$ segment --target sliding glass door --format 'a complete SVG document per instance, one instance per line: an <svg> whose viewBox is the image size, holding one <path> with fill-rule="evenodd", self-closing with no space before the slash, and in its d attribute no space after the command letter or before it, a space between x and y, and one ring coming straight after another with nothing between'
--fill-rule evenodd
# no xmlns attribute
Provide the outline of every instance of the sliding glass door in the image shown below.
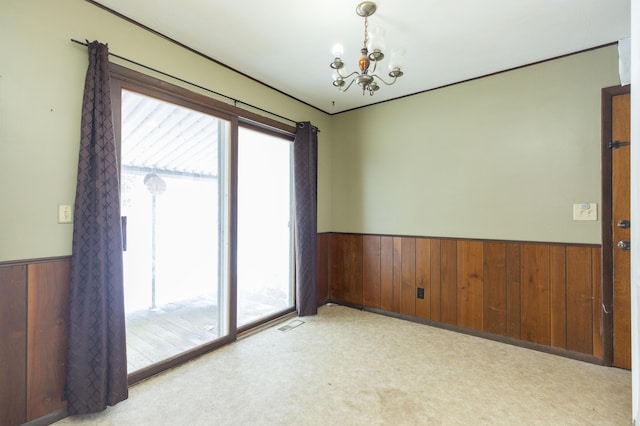
<svg viewBox="0 0 640 426"><path fill-rule="evenodd" d="M292 144L290 139L255 129L240 127L238 147L238 205L237 322L239 327L258 321L293 307L293 216L291 162Z"/></svg>
<svg viewBox="0 0 640 426"><path fill-rule="evenodd" d="M230 135L230 123L215 116L124 89L121 94L121 206L126 243L124 254L125 296L129 372L136 371L227 335L229 310L227 269L228 225L227 157Z"/></svg>
<svg viewBox="0 0 640 426"><path fill-rule="evenodd" d="M127 347L130 379L136 381L231 341L241 332L294 310L294 275L292 169L292 134L257 125L259 121L244 122L232 111L208 98L128 70L118 69L112 83L116 137L120 150L121 207L124 239L124 270Z"/></svg>

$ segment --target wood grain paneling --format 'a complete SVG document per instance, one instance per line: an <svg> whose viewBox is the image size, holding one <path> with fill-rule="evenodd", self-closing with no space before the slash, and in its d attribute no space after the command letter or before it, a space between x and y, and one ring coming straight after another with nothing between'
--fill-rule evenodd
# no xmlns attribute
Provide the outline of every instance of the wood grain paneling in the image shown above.
<svg viewBox="0 0 640 426"><path fill-rule="evenodd" d="M8 426L22 424L64 409L66 402L62 399L66 377L66 358L70 258L56 258L51 260L43 259L5 264L0 267L0 424Z"/></svg>
<svg viewBox="0 0 640 426"><path fill-rule="evenodd" d="M317 290L318 303L321 304L326 301L329 295L329 261L328 257L329 253L329 242L330 234L319 234L317 237L317 253L316 257L317 261Z"/></svg>
<svg viewBox="0 0 640 426"><path fill-rule="evenodd" d="M550 268L549 264L550 250L549 245L523 244L521 249L522 305L521 339L545 345L550 345Z"/></svg>
<svg viewBox="0 0 640 426"><path fill-rule="evenodd" d="M567 329L566 270L566 247L557 245L550 248L550 293L551 315L551 346L566 349L567 345L567 337L566 333Z"/></svg>
<svg viewBox="0 0 640 426"><path fill-rule="evenodd" d="M505 242L440 238L344 235L336 234L330 240L329 249L331 293L335 299L414 317L571 351L601 357L603 352L602 333L600 248L592 245ZM424 289L424 299L417 299L417 288Z"/></svg>
<svg viewBox="0 0 640 426"><path fill-rule="evenodd" d="M415 238L402 238L402 252L401 291L402 295L401 302L401 313L405 315L416 316L416 279L415 272L416 268L415 249Z"/></svg>
<svg viewBox="0 0 640 426"><path fill-rule="evenodd" d="M354 254L352 258L352 267L353 275L352 273L353 282L355 283L352 301L354 303L363 304L363 280L362 276L363 272L363 238L359 235L355 235L352 242L352 247L354 247Z"/></svg>
<svg viewBox="0 0 640 426"><path fill-rule="evenodd" d="M331 239L329 256L331 264L330 269L331 279L331 289L330 293L334 299L343 300L351 303L362 304L362 290L363 286L362 281L362 236L349 234L334 234Z"/></svg>
<svg viewBox="0 0 640 426"><path fill-rule="evenodd" d="M457 325L466 328L478 330L483 330L483 243L480 241L468 241L462 240L457 242Z"/></svg>
<svg viewBox="0 0 640 426"><path fill-rule="evenodd" d="M34 264L28 265L28 289L27 384L27 420L35 419L65 407L67 403L63 399L66 371L66 347L68 324L68 313L70 261L60 261Z"/></svg>
<svg viewBox="0 0 640 426"><path fill-rule="evenodd" d="M393 240L393 296L392 311L399 313L401 313L402 301L402 294L401 290L402 286L402 238L398 237L394 237Z"/></svg>
<svg viewBox="0 0 640 426"><path fill-rule="evenodd" d="M352 235L350 241L351 254L350 263L350 269L351 273L349 282L352 283L349 301L356 304L363 304L363 281L362 277L363 269L363 238L359 235Z"/></svg>
<svg viewBox="0 0 640 426"><path fill-rule="evenodd" d="M329 239L329 252L328 256L329 260L329 297L333 299L345 300L345 290L342 288L345 286L346 274L344 268L345 259L344 236L341 234L332 234Z"/></svg>
<svg viewBox="0 0 640 426"><path fill-rule="evenodd" d="M519 244L507 243L506 248L507 290L507 336L512 338L521 339L521 307L522 303L521 298L522 276L521 265L521 248Z"/></svg>
<svg viewBox="0 0 640 426"><path fill-rule="evenodd" d="M441 288L441 321L453 325L457 324L457 240L441 240L440 266Z"/></svg>
<svg viewBox="0 0 640 426"><path fill-rule="evenodd" d="M0 266L0 421L0 425L18 425L24 423L26 418L26 381L27 317L27 274L25 265Z"/></svg>
<svg viewBox="0 0 640 426"><path fill-rule="evenodd" d="M381 263L381 301L380 308L389 311L393 311L393 238L383 236L381 239Z"/></svg>
<svg viewBox="0 0 640 426"><path fill-rule="evenodd" d="M441 289L441 240L437 239L431 239L430 244L430 250L431 260L430 264L431 272L431 320L441 322L441 302L442 298Z"/></svg>
<svg viewBox="0 0 640 426"><path fill-rule="evenodd" d="M592 264L592 280L593 302L593 355L599 358L603 358L603 329L602 292L602 286L601 279L602 273L601 250L598 248L591 248Z"/></svg>
<svg viewBox="0 0 640 426"><path fill-rule="evenodd" d="M430 248L431 244L429 239L423 238L416 238L415 251L415 269L416 291L419 288L423 289L424 293L424 299L420 299L416 298L416 316L425 319L430 319L431 291L431 275Z"/></svg>
<svg viewBox="0 0 640 426"><path fill-rule="evenodd" d="M380 263L381 237L377 236L363 236L363 248L364 252L363 262L364 266L363 273L363 304L370 307L380 308L381 300L381 290Z"/></svg>
<svg viewBox="0 0 640 426"><path fill-rule="evenodd" d="M506 247L505 243L497 242L485 242L483 249L484 307L484 331L495 334L502 335L506 335L507 331L507 279L506 256Z"/></svg>
<svg viewBox="0 0 640 426"><path fill-rule="evenodd" d="M593 349L593 319L592 282L591 249L583 247L566 247L567 279L567 349L578 352L587 353L592 353Z"/></svg>

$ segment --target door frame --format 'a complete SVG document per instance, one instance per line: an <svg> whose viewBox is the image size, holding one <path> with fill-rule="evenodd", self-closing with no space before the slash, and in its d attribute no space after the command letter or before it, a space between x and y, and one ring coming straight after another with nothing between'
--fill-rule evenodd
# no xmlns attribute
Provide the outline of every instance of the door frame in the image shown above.
<svg viewBox="0 0 640 426"><path fill-rule="evenodd" d="M612 116L613 97L630 93L631 89L630 85L624 86L615 86L603 88L601 92L601 187L602 194L601 209L602 242L601 256L602 266L602 324L603 328L602 335L602 356L604 365L609 366L613 365L613 250L612 208L613 204L612 183L612 150L608 147L611 137L613 127Z"/></svg>

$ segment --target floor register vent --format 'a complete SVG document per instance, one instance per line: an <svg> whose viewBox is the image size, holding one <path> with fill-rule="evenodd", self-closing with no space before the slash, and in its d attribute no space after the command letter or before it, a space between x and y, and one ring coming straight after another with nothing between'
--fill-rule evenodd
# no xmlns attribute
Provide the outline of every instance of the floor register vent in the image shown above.
<svg viewBox="0 0 640 426"><path fill-rule="evenodd" d="M283 332L287 332L305 323L303 322L305 321L298 320L294 320L289 323L277 329Z"/></svg>

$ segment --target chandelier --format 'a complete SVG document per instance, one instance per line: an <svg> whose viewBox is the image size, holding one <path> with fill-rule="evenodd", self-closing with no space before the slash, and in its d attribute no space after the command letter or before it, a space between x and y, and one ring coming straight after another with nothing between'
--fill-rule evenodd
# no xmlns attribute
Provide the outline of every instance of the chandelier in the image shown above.
<svg viewBox="0 0 640 426"><path fill-rule="evenodd" d="M355 81L362 89L363 95L368 91L371 96L380 88L377 80L387 85L391 85L395 83L397 79L403 75L401 68L403 52L400 50L394 52L390 60L388 76L394 79L390 82L386 82L381 76L375 74L378 63L385 57L382 51L384 47L383 32L379 28L369 31L368 24L368 17L374 14L376 10L376 4L370 1L366 1L359 4L356 8L356 13L360 16L364 18L364 40L360 58L358 64L360 71L355 71L345 76L344 63L341 58L343 54L343 50L341 45L335 45L333 51L334 59L330 66L334 70L333 77L333 85L343 92L347 91ZM345 80L350 78L355 77L347 84ZM371 62L373 62L373 66L371 69Z"/></svg>

